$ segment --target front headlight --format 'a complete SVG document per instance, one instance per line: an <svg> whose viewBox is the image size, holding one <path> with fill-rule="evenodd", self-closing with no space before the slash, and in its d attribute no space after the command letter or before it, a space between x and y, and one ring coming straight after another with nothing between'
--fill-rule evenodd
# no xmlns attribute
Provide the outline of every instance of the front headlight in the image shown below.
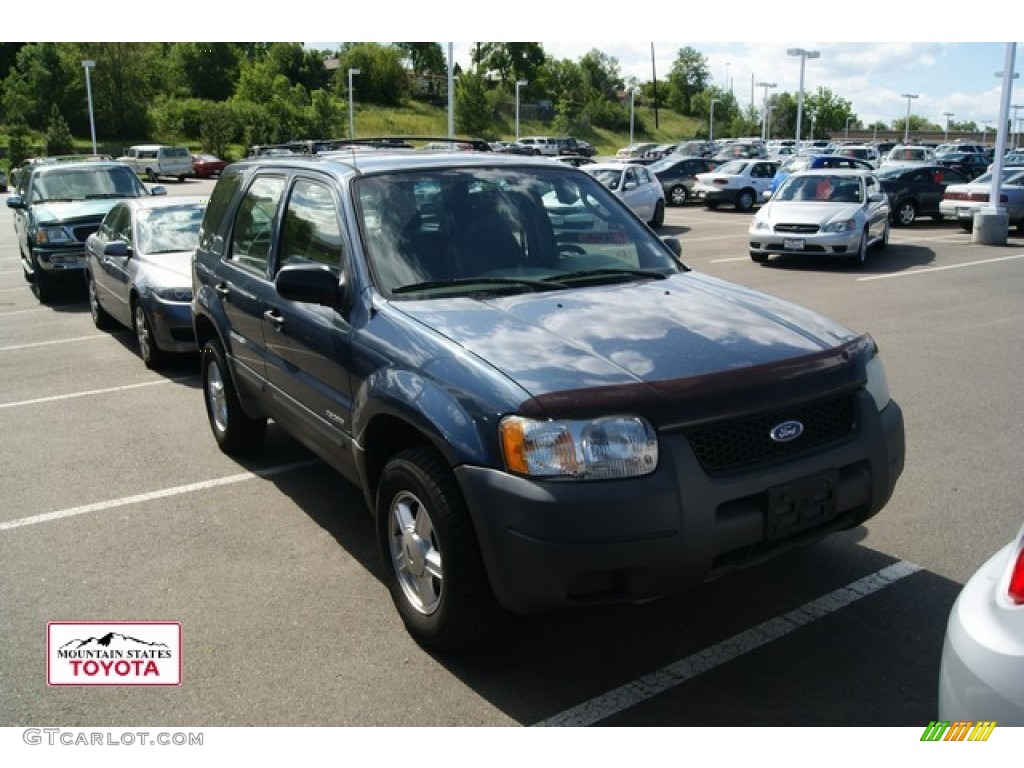
<svg viewBox="0 0 1024 768"><path fill-rule="evenodd" d="M189 287L167 287L165 288L156 288L152 289L153 294L166 301L186 303L192 301L192 289Z"/></svg>
<svg viewBox="0 0 1024 768"><path fill-rule="evenodd" d="M618 416L584 420L563 420L541 421L511 415L501 421L499 431L506 468L511 472L534 477L581 480L626 478L650 474L656 469L658 460L658 444L654 428L640 416Z"/></svg>
<svg viewBox="0 0 1024 768"><path fill-rule="evenodd" d="M852 219L836 221L830 223L825 227L825 231L829 233L842 233L851 231L857 228L856 220Z"/></svg>
<svg viewBox="0 0 1024 768"><path fill-rule="evenodd" d="M40 244L63 244L75 242L73 235L64 227L57 226L49 227L39 227L36 233L36 242Z"/></svg>
<svg viewBox="0 0 1024 768"><path fill-rule="evenodd" d="M771 227L767 219L756 217L753 222L752 227L752 231L769 231Z"/></svg>
<svg viewBox="0 0 1024 768"><path fill-rule="evenodd" d="M869 361L866 367L867 380L866 389L873 398L879 411L883 410L889 403L891 398L885 368L876 350L874 357Z"/></svg>

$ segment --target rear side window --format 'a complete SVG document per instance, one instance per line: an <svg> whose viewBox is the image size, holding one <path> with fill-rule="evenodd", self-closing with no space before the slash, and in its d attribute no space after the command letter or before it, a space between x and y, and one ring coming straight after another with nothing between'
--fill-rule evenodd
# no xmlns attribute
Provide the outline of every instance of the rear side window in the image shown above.
<svg viewBox="0 0 1024 768"><path fill-rule="evenodd" d="M284 190L285 182L284 177L270 176L262 176L255 179L243 197L235 217L230 243L229 258L239 266L250 270L262 275L266 275L273 238L273 229L275 215Z"/></svg>
<svg viewBox="0 0 1024 768"><path fill-rule="evenodd" d="M200 230L198 247L206 251L221 253L223 249L222 228L228 208L240 185L242 176L236 174L222 176L215 186L207 207Z"/></svg>

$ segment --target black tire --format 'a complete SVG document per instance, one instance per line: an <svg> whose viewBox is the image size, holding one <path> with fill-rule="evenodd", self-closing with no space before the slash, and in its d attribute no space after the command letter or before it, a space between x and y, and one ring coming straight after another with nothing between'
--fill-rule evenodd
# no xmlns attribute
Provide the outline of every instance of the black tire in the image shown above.
<svg viewBox="0 0 1024 768"><path fill-rule="evenodd" d="M178 183L184 183L185 181L185 176L180 174L177 178Z"/></svg>
<svg viewBox="0 0 1024 768"><path fill-rule="evenodd" d="M226 363L226 357L222 347L216 339L211 339L202 347L201 367L204 398L207 414L214 437L223 452L230 455L240 455L258 449L263 443L267 422L266 418L252 418L245 413L240 403L236 389Z"/></svg>
<svg viewBox="0 0 1024 768"><path fill-rule="evenodd" d="M735 206L737 210L744 212L748 212L754 207L755 201L755 195L753 191L748 189L743 189L736 198Z"/></svg>
<svg viewBox="0 0 1024 768"><path fill-rule="evenodd" d="M973 218L968 218L966 219L958 219L958 223L964 232L971 233L973 230Z"/></svg>
<svg viewBox="0 0 1024 768"><path fill-rule="evenodd" d="M708 210L714 210L718 208L719 203L716 201L706 201L705 205Z"/></svg>
<svg viewBox="0 0 1024 768"><path fill-rule="evenodd" d="M689 191L686 186L680 184L670 188L668 195L669 203L674 206L679 206L688 202L689 198Z"/></svg>
<svg viewBox="0 0 1024 768"><path fill-rule="evenodd" d="M147 368L157 369L167 362L167 353L159 347L154 335L151 322L141 301L135 300L132 306L133 329L135 334L140 356Z"/></svg>
<svg viewBox="0 0 1024 768"><path fill-rule="evenodd" d="M96 285L91 272L87 272L87 290L90 313L95 327L100 330L110 330L114 328L116 323L112 316L107 313L100 304L98 298Z"/></svg>
<svg viewBox="0 0 1024 768"><path fill-rule="evenodd" d="M433 449L421 446L402 451L387 462L375 498L378 542L386 573L386 582L396 607L410 635L421 645L435 651L455 651L479 644L500 628L504 614L493 596L469 513L454 476L442 457Z"/></svg>
<svg viewBox="0 0 1024 768"><path fill-rule="evenodd" d="M158 175L155 171L151 169L147 169L147 178L150 183L156 183L158 180Z"/></svg>
<svg viewBox="0 0 1024 768"><path fill-rule="evenodd" d="M916 220L918 212L917 205L911 200L903 200L897 204L893 211L893 222L898 226L910 226Z"/></svg>
<svg viewBox="0 0 1024 768"><path fill-rule="evenodd" d="M855 266L863 266L867 259L869 239L869 231L866 226L861 235L857 251L855 256L852 257L852 261Z"/></svg>
<svg viewBox="0 0 1024 768"><path fill-rule="evenodd" d="M750 251L749 254L752 261L759 264L763 264L767 262L768 258L767 254Z"/></svg>
<svg viewBox="0 0 1024 768"><path fill-rule="evenodd" d="M890 222L887 218L885 222L882 237L878 244L879 250L884 250L888 248L890 236Z"/></svg>
<svg viewBox="0 0 1024 768"><path fill-rule="evenodd" d="M658 200L652 220L649 223L653 229L657 229L663 226L665 217L665 204L663 200Z"/></svg>
<svg viewBox="0 0 1024 768"><path fill-rule="evenodd" d="M31 290L39 302L44 304L50 302L53 298L56 291L55 280L39 266L38 263L33 260L35 268L31 277Z"/></svg>
<svg viewBox="0 0 1024 768"><path fill-rule="evenodd" d="M1020 235L1024 235L1024 219L1021 219L1016 222L1016 232Z"/></svg>

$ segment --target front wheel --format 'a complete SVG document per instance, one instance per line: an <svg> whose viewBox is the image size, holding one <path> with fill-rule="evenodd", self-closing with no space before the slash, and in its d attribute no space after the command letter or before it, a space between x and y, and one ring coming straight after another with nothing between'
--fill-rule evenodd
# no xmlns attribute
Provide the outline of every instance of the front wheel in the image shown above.
<svg viewBox="0 0 1024 768"><path fill-rule="evenodd" d="M148 181L155 184L158 180L158 175L153 169L147 169L147 175Z"/></svg>
<svg viewBox="0 0 1024 768"><path fill-rule="evenodd" d="M965 219L959 219L959 223L964 232L971 233L973 230L973 218L967 218Z"/></svg>
<svg viewBox="0 0 1024 768"><path fill-rule="evenodd" d="M452 651L478 644L498 628L503 613L493 596L468 510L454 476L440 455L428 447L414 447L401 452L388 461L383 471L377 493L376 510L379 549L385 564L387 584L396 607L408 631L418 643L433 650Z"/></svg>
<svg viewBox="0 0 1024 768"><path fill-rule="evenodd" d="M263 443L267 422L266 418L251 418L244 412L232 379L226 365L226 356L219 342L212 338L202 347L202 377L204 398L208 417L215 439L222 451L230 455L239 455L256 449Z"/></svg>
<svg viewBox="0 0 1024 768"><path fill-rule="evenodd" d="M157 344L150 321L141 301L136 299L133 310L134 328L141 358L146 367L152 369L158 368L166 362L167 354Z"/></svg>
<svg viewBox="0 0 1024 768"><path fill-rule="evenodd" d="M736 207L739 211L748 212L753 208L755 201L754 193L750 190L742 190L736 200Z"/></svg>
<svg viewBox="0 0 1024 768"><path fill-rule="evenodd" d="M856 255L853 258L853 263L858 266L864 265L867 259L869 240L869 230L865 227L861 235Z"/></svg>

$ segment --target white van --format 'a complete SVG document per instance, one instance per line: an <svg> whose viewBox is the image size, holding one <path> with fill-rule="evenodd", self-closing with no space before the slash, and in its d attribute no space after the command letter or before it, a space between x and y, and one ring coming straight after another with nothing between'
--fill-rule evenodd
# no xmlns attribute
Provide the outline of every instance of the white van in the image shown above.
<svg viewBox="0 0 1024 768"><path fill-rule="evenodd" d="M186 146L152 145L138 145L127 148L122 156L116 159L133 168L140 177L154 183L162 176L175 178L182 183L186 176L193 175L193 162L190 150Z"/></svg>

